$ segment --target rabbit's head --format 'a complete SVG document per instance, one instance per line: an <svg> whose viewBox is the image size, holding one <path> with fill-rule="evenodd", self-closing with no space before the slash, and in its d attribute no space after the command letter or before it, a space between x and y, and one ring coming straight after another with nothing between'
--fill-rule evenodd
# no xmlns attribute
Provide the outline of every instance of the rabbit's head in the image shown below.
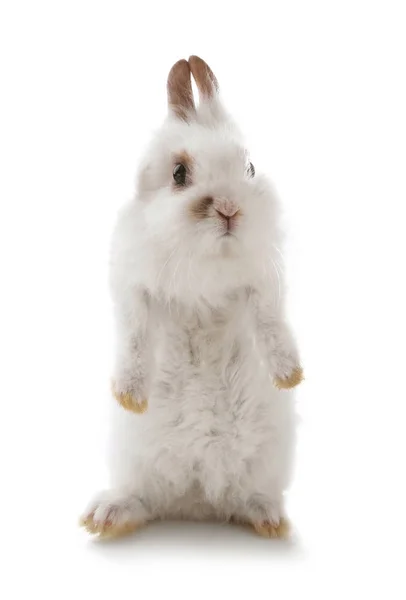
<svg viewBox="0 0 406 600"><path fill-rule="evenodd" d="M239 131L224 109L219 96L217 80L209 66L197 56L192 56L187 60L179 60L170 71L167 84L169 115L152 142L139 172L137 202L143 213L143 238L151 271L149 286L156 286L169 295L201 294L210 296L221 290L250 285L252 278L267 276L268 257L277 241L276 202L269 183L264 177L257 174ZM199 105L195 106L190 75L194 78L199 94Z"/></svg>

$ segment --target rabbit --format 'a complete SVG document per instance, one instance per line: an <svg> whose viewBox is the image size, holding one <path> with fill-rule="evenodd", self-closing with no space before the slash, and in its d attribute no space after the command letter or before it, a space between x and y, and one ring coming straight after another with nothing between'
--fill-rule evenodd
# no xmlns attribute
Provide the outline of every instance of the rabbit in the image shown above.
<svg viewBox="0 0 406 600"><path fill-rule="evenodd" d="M138 172L136 197L120 211L112 242L110 278L117 333L116 363L112 386L116 400L110 442L110 488L94 497L80 520L87 531L102 537L126 534L156 519L218 520L247 524L262 536L286 538L291 530L284 506L284 496L291 479L295 440L295 415L292 390L304 378L293 334L286 323L278 200L267 177L256 173L239 130L222 105L217 79L208 65L198 56L174 63L167 80L168 116L150 144ZM200 98L196 106L191 84L193 75Z"/></svg>

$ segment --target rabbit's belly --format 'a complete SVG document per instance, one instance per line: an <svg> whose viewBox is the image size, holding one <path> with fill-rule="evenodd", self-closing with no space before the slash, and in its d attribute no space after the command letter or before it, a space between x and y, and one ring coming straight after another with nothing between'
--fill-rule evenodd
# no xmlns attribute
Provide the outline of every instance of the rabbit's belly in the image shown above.
<svg viewBox="0 0 406 600"><path fill-rule="evenodd" d="M274 434L281 421L273 400L274 391L264 373L251 361L229 369L222 375L189 368L178 381L174 372L171 378L166 370L157 381L150 399L149 410L139 419L138 450L141 461L147 459L153 470L165 479L184 486L182 493L197 481L214 502L224 494L231 482L236 481L258 460L258 456L271 456Z"/></svg>
<svg viewBox="0 0 406 600"><path fill-rule="evenodd" d="M285 412L290 410L287 400L280 401L280 393L273 387L266 369L261 364L260 359L244 335L231 346L235 349L221 365L193 361L183 352L165 353L157 363L151 387L147 412L142 415L134 415L120 409L114 439L113 472L117 482L122 484L139 477L139 473L154 473L154 477L176 487L180 495L184 493L196 482L206 491L210 489L211 499L220 498L232 481L238 481L242 474L261 456L272 456L276 433L287 421Z"/></svg>
<svg viewBox="0 0 406 600"><path fill-rule="evenodd" d="M163 363L158 364L155 379L150 398L150 409L153 429L159 429L161 438L170 437L172 447L177 446L180 454L185 447L197 460L205 449L224 456L238 445L238 440L251 440L255 437L253 446L248 448L248 453L255 453L258 444L269 432L262 424L270 421L268 417L271 386L268 374L260 364L260 360L247 336L240 336L230 345L225 344L222 349L211 349L211 354L200 345L198 358L192 351L188 356L182 353L181 358L174 353Z"/></svg>
<svg viewBox="0 0 406 600"><path fill-rule="evenodd" d="M156 339L155 365L152 376L147 413L135 418L129 426L135 428L134 435L124 435L122 439L134 439L134 451L143 463L146 459L162 477L180 480L185 477L189 485L195 478L206 488L206 480L210 479L211 490L218 474L220 487L231 477L237 477L243 466L256 458L261 450L269 446L272 433L270 423L275 424L272 414L272 385L254 343L250 328L243 322L239 331L235 327L191 332L189 328L170 327L160 330L160 337Z"/></svg>

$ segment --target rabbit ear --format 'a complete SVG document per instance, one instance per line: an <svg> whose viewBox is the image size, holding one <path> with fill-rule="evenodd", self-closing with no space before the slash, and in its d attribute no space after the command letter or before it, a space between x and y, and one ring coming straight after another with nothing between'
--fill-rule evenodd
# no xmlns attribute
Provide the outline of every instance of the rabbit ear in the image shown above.
<svg viewBox="0 0 406 600"><path fill-rule="evenodd" d="M189 63L185 59L181 59L173 65L169 73L167 82L168 102L169 110L173 111L180 119L187 121L192 113L194 112L195 108L191 84L190 67Z"/></svg>
<svg viewBox="0 0 406 600"><path fill-rule="evenodd" d="M196 83L201 99L211 99L216 96L219 89L217 79L207 63L197 56L190 56L189 61L190 69L196 82Z"/></svg>

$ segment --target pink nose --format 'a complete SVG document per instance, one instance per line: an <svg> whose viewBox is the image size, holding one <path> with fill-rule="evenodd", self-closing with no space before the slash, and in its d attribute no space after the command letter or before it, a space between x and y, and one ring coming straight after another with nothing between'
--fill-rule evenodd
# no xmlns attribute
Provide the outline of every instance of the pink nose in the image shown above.
<svg viewBox="0 0 406 600"><path fill-rule="evenodd" d="M215 200L214 206L217 213L227 228L227 231L230 231L234 229L237 223L236 222L238 218L239 208L235 203L231 202L216 202Z"/></svg>
<svg viewBox="0 0 406 600"><path fill-rule="evenodd" d="M227 219L225 220L229 220L231 219L238 213L238 209L237 209L231 214L227 214L221 210L215 209L216 211L221 217Z"/></svg>
<svg viewBox="0 0 406 600"><path fill-rule="evenodd" d="M236 215L239 210L238 205L233 201L226 198L215 198L214 203L214 207L217 212L223 217L227 219L232 217Z"/></svg>

